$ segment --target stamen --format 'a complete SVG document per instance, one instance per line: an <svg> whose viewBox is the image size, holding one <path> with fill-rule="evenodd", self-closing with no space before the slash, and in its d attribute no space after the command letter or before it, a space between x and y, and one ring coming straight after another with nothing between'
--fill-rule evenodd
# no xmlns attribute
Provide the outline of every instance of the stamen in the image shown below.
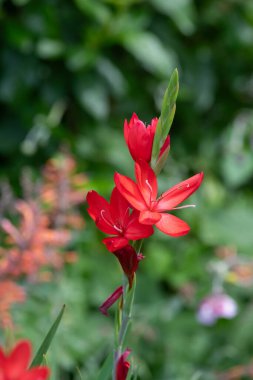
<svg viewBox="0 0 253 380"><path fill-rule="evenodd" d="M106 224L107 224L111 227L112 227L117 231L120 233L123 233L123 230L117 226L118 225L113 224L104 217L104 213L106 212L103 208L100 213L102 218Z"/></svg>
<svg viewBox="0 0 253 380"><path fill-rule="evenodd" d="M149 188L152 194L152 187L147 179L146 178L145 182Z"/></svg>
<svg viewBox="0 0 253 380"><path fill-rule="evenodd" d="M151 206L152 200L152 194L153 190L152 187L147 179L146 178L145 182L147 185L150 191L150 195L149 202Z"/></svg>
<svg viewBox="0 0 253 380"><path fill-rule="evenodd" d="M185 205L173 208L172 209L174 210L179 209L190 208L194 208L197 206L193 204L191 205Z"/></svg>
<svg viewBox="0 0 253 380"><path fill-rule="evenodd" d="M104 213L106 212L103 208L103 211L102 209L100 213L101 215L101 216L105 223L107 223L110 227L114 227L113 224L104 217Z"/></svg>
<svg viewBox="0 0 253 380"><path fill-rule="evenodd" d="M113 225L114 229L115 229L119 232L121 233L124 231L118 227L119 226Z"/></svg>

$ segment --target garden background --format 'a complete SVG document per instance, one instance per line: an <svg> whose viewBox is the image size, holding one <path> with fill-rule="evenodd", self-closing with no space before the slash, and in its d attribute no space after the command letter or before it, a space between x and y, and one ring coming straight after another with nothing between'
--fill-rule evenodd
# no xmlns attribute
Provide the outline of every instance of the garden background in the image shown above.
<svg viewBox="0 0 253 380"><path fill-rule="evenodd" d="M250 379L246 367L253 364L253 260L252 256L253 238L253 114L252 110L253 88L253 2L237 0L42 0L0 0L0 97L1 119L0 134L1 218L7 218L19 227L20 216L15 212L11 198L24 198L25 189L31 192L32 182L41 181L47 160L72 154L76 164L75 172L84 174L78 183L83 201L73 202L73 209L78 207L84 225L72 223L68 227L71 237L64 246L58 245L53 249L61 256L65 250L72 253L60 268L47 266L46 276L35 279L22 275L17 280L26 294L26 301L12 305L12 314L15 338L29 337L37 348L63 303L67 306L62 322L47 357L47 363L52 369L52 380L80 379L77 366L84 379L95 379L102 362L111 348L113 329L112 320L100 314L97 308L122 280L118 263L101 243L102 236L88 216L84 199L88 190L94 189L107 198L113 186L112 176L115 171L132 176L133 165L123 138L123 124L134 112L148 124L152 117L159 116L162 97L173 69L178 67L180 84L176 115L171 131L171 149L168 161L159 181L161 191L201 170L205 173L204 183L190 201L198 206L194 209L178 211L177 215L187 221L192 228L188 236L175 239L156 232L144 247L145 258L139 268L133 328L129 343L139 379L172 380L217 379ZM201 300L212 293L214 282L224 277L224 290L238 302L238 314L233 320L219 320L212 326L203 326L195 317ZM8 252L6 232L1 230L0 266ZM226 272L228 260L236 264ZM6 278L3 269L0 273L0 282ZM7 335L2 327L1 342Z"/></svg>

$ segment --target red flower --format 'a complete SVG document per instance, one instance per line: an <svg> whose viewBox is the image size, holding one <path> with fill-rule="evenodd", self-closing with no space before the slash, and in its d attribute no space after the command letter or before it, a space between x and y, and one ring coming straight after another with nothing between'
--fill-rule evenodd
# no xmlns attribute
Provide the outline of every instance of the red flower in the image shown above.
<svg viewBox="0 0 253 380"><path fill-rule="evenodd" d="M176 206L182 202L198 189L203 179L203 173L200 173L174 186L161 195L157 200L157 193L158 191L157 180L154 172L145 161L140 161L139 163L135 163L135 172L137 183L136 183L131 179L117 173L115 175L115 182L118 189L128 202L136 209L140 211L139 222L148 225L156 225L157 228L166 234L176 237L184 235L188 233L190 228L184 221L171 214L164 213L164 211L169 211L179 208L190 207L193 205L177 207Z"/></svg>
<svg viewBox="0 0 253 380"><path fill-rule="evenodd" d="M128 278L129 282L129 286L131 289L135 272L137 271L138 267L139 261L143 259L144 257L141 253L137 254L133 247L129 245L128 245L120 249L115 251L114 254L118 259L121 265L124 272Z"/></svg>
<svg viewBox="0 0 253 380"><path fill-rule="evenodd" d="M127 361L126 360L131 351L130 349L126 349L126 350L120 357L117 362L116 375L116 380L126 380L130 366L130 363Z"/></svg>
<svg viewBox="0 0 253 380"><path fill-rule="evenodd" d="M108 316L108 309L122 296L123 292L123 287L121 286L117 288L106 300L99 308L99 309L104 315Z"/></svg>
<svg viewBox="0 0 253 380"><path fill-rule="evenodd" d="M46 380L49 376L49 369L45 367L35 367L31 369L27 369L29 364L31 356L31 346L29 341L24 340L19 342L17 344L9 355L4 353L0 346L0 380Z"/></svg>
<svg viewBox="0 0 253 380"><path fill-rule="evenodd" d="M125 140L127 144L131 155L134 161L143 160L149 163L151 158L153 143L154 138L158 121L158 118L153 118L150 125L146 126L138 117L134 112L129 123L125 119L124 126L124 134ZM165 141L160 151L160 157L167 148L169 148L170 141L170 137L168 136Z"/></svg>
<svg viewBox="0 0 253 380"><path fill-rule="evenodd" d="M89 205L88 212L91 217L95 222L97 227L106 234L115 235L111 237L103 239L103 242L109 251L113 252L127 245L129 240L137 240L145 238L149 236L153 233L153 228L150 226L145 226L138 221L139 216L139 212L135 210L131 213L129 204L116 188L114 188L111 195L110 203L109 203L95 191L90 191L87 195L87 201Z"/></svg>

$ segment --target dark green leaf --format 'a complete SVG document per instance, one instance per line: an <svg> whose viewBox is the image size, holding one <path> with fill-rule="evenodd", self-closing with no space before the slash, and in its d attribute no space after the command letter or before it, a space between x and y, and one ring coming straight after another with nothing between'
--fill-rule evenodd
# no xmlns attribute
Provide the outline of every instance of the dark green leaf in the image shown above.
<svg viewBox="0 0 253 380"><path fill-rule="evenodd" d="M113 353L110 353L106 359L103 365L97 378L97 380L107 380L111 379L112 374L113 362Z"/></svg>
<svg viewBox="0 0 253 380"><path fill-rule="evenodd" d="M64 304L60 312L55 321L48 332L45 338L37 352L32 362L30 367L32 367L40 365L42 363L44 355L46 354L48 349L57 330L63 315L65 309L65 305Z"/></svg>

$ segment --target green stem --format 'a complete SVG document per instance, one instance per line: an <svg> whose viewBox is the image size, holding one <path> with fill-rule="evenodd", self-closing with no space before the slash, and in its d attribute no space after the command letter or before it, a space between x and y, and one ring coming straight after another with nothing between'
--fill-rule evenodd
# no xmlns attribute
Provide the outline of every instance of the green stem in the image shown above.
<svg viewBox="0 0 253 380"><path fill-rule="evenodd" d="M132 287L130 290L129 286L129 282L127 276L123 274L123 295L119 305L118 311L116 317L115 341L114 356L113 375L113 380L117 380L116 378L117 362L123 351L123 347L125 339L132 317L132 312L134 300L136 285L136 273L134 276ZM141 247L144 240L134 241L133 245L137 253L140 253Z"/></svg>
<svg viewBox="0 0 253 380"><path fill-rule="evenodd" d="M113 376L113 380L116 380L116 376L117 362L123 351L123 347L126 335L131 321L132 315L132 311L134 299L136 284L136 276L134 276L133 284L131 289L129 290L128 279L124 274L123 285L123 300L121 308L119 312L122 316L118 317L116 315L117 321L120 321L120 326L116 330L114 357Z"/></svg>

